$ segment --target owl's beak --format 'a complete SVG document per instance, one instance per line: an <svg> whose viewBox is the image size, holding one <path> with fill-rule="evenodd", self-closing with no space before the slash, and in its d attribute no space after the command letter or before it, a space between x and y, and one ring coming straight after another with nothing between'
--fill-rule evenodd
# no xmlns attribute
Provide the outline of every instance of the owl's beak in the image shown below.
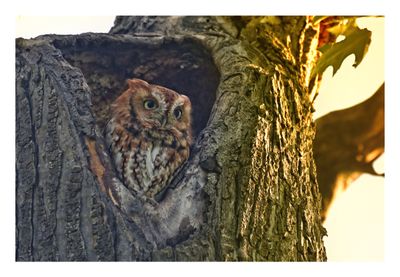
<svg viewBox="0 0 400 277"><path fill-rule="evenodd" d="M161 120L161 122L160 122L162 127L166 127L165 126L167 122L167 117L163 116Z"/></svg>

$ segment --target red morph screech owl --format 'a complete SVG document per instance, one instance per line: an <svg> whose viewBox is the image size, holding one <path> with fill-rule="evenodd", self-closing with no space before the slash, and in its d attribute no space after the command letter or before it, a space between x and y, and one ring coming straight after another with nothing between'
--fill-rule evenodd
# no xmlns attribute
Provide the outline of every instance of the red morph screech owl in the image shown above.
<svg viewBox="0 0 400 277"><path fill-rule="evenodd" d="M189 157L189 150L192 139L191 122L191 103L188 97L161 86L151 84L139 79L131 79L127 81L129 87L113 103L111 107L111 118L105 129L105 136L107 145L113 157L115 165L121 179L131 192L137 195L152 198L170 182L175 172Z"/></svg>

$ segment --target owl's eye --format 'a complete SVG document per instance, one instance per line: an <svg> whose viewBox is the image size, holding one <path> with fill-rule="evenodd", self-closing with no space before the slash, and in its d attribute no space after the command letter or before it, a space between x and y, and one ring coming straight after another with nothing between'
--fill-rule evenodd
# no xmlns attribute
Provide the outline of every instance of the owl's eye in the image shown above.
<svg viewBox="0 0 400 277"><path fill-rule="evenodd" d="M157 108L158 106L157 102L156 101L151 99L148 99L144 101L143 104L144 108L148 110L152 110Z"/></svg>
<svg viewBox="0 0 400 277"><path fill-rule="evenodd" d="M174 111L173 113L176 119L180 119L182 115L182 111L181 107L177 107Z"/></svg>

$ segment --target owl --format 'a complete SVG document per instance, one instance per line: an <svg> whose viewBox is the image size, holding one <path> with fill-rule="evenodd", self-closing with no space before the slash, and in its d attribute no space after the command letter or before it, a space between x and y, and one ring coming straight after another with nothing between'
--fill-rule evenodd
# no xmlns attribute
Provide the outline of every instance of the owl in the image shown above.
<svg viewBox="0 0 400 277"><path fill-rule="evenodd" d="M112 156L120 178L133 194L152 198L166 187L179 167L188 159L192 139L191 122L191 103L188 97L167 88L151 84L139 79L127 79L128 87L111 105L111 118L105 129L105 137L108 148Z"/></svg>

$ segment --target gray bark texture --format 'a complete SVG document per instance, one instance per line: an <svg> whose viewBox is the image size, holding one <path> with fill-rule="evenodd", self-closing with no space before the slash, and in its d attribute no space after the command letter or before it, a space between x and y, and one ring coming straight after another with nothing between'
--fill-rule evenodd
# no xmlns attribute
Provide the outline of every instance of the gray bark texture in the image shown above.
<svg viewBox="0 0 400 277"><path fill-rule="evenodd" d="M47 35L28 40L16 40L16 261L131 261L135 260L190 261L325 261L326 256L323 240L325 232L320 219L321 197L318 189L312 144L315 132L310 98L315 86L309 76L316 57L317 32L306 17L269 17L264 23L256 18L196 17L118 17L109 34L86 34L70 36ZM192 102L195 140L190 157L162 196L154 202L132 196L118 178L103 137L104 126L109 118L109 105L123 91L127 78L138 78L173 89L188 95Z"/></svg>

